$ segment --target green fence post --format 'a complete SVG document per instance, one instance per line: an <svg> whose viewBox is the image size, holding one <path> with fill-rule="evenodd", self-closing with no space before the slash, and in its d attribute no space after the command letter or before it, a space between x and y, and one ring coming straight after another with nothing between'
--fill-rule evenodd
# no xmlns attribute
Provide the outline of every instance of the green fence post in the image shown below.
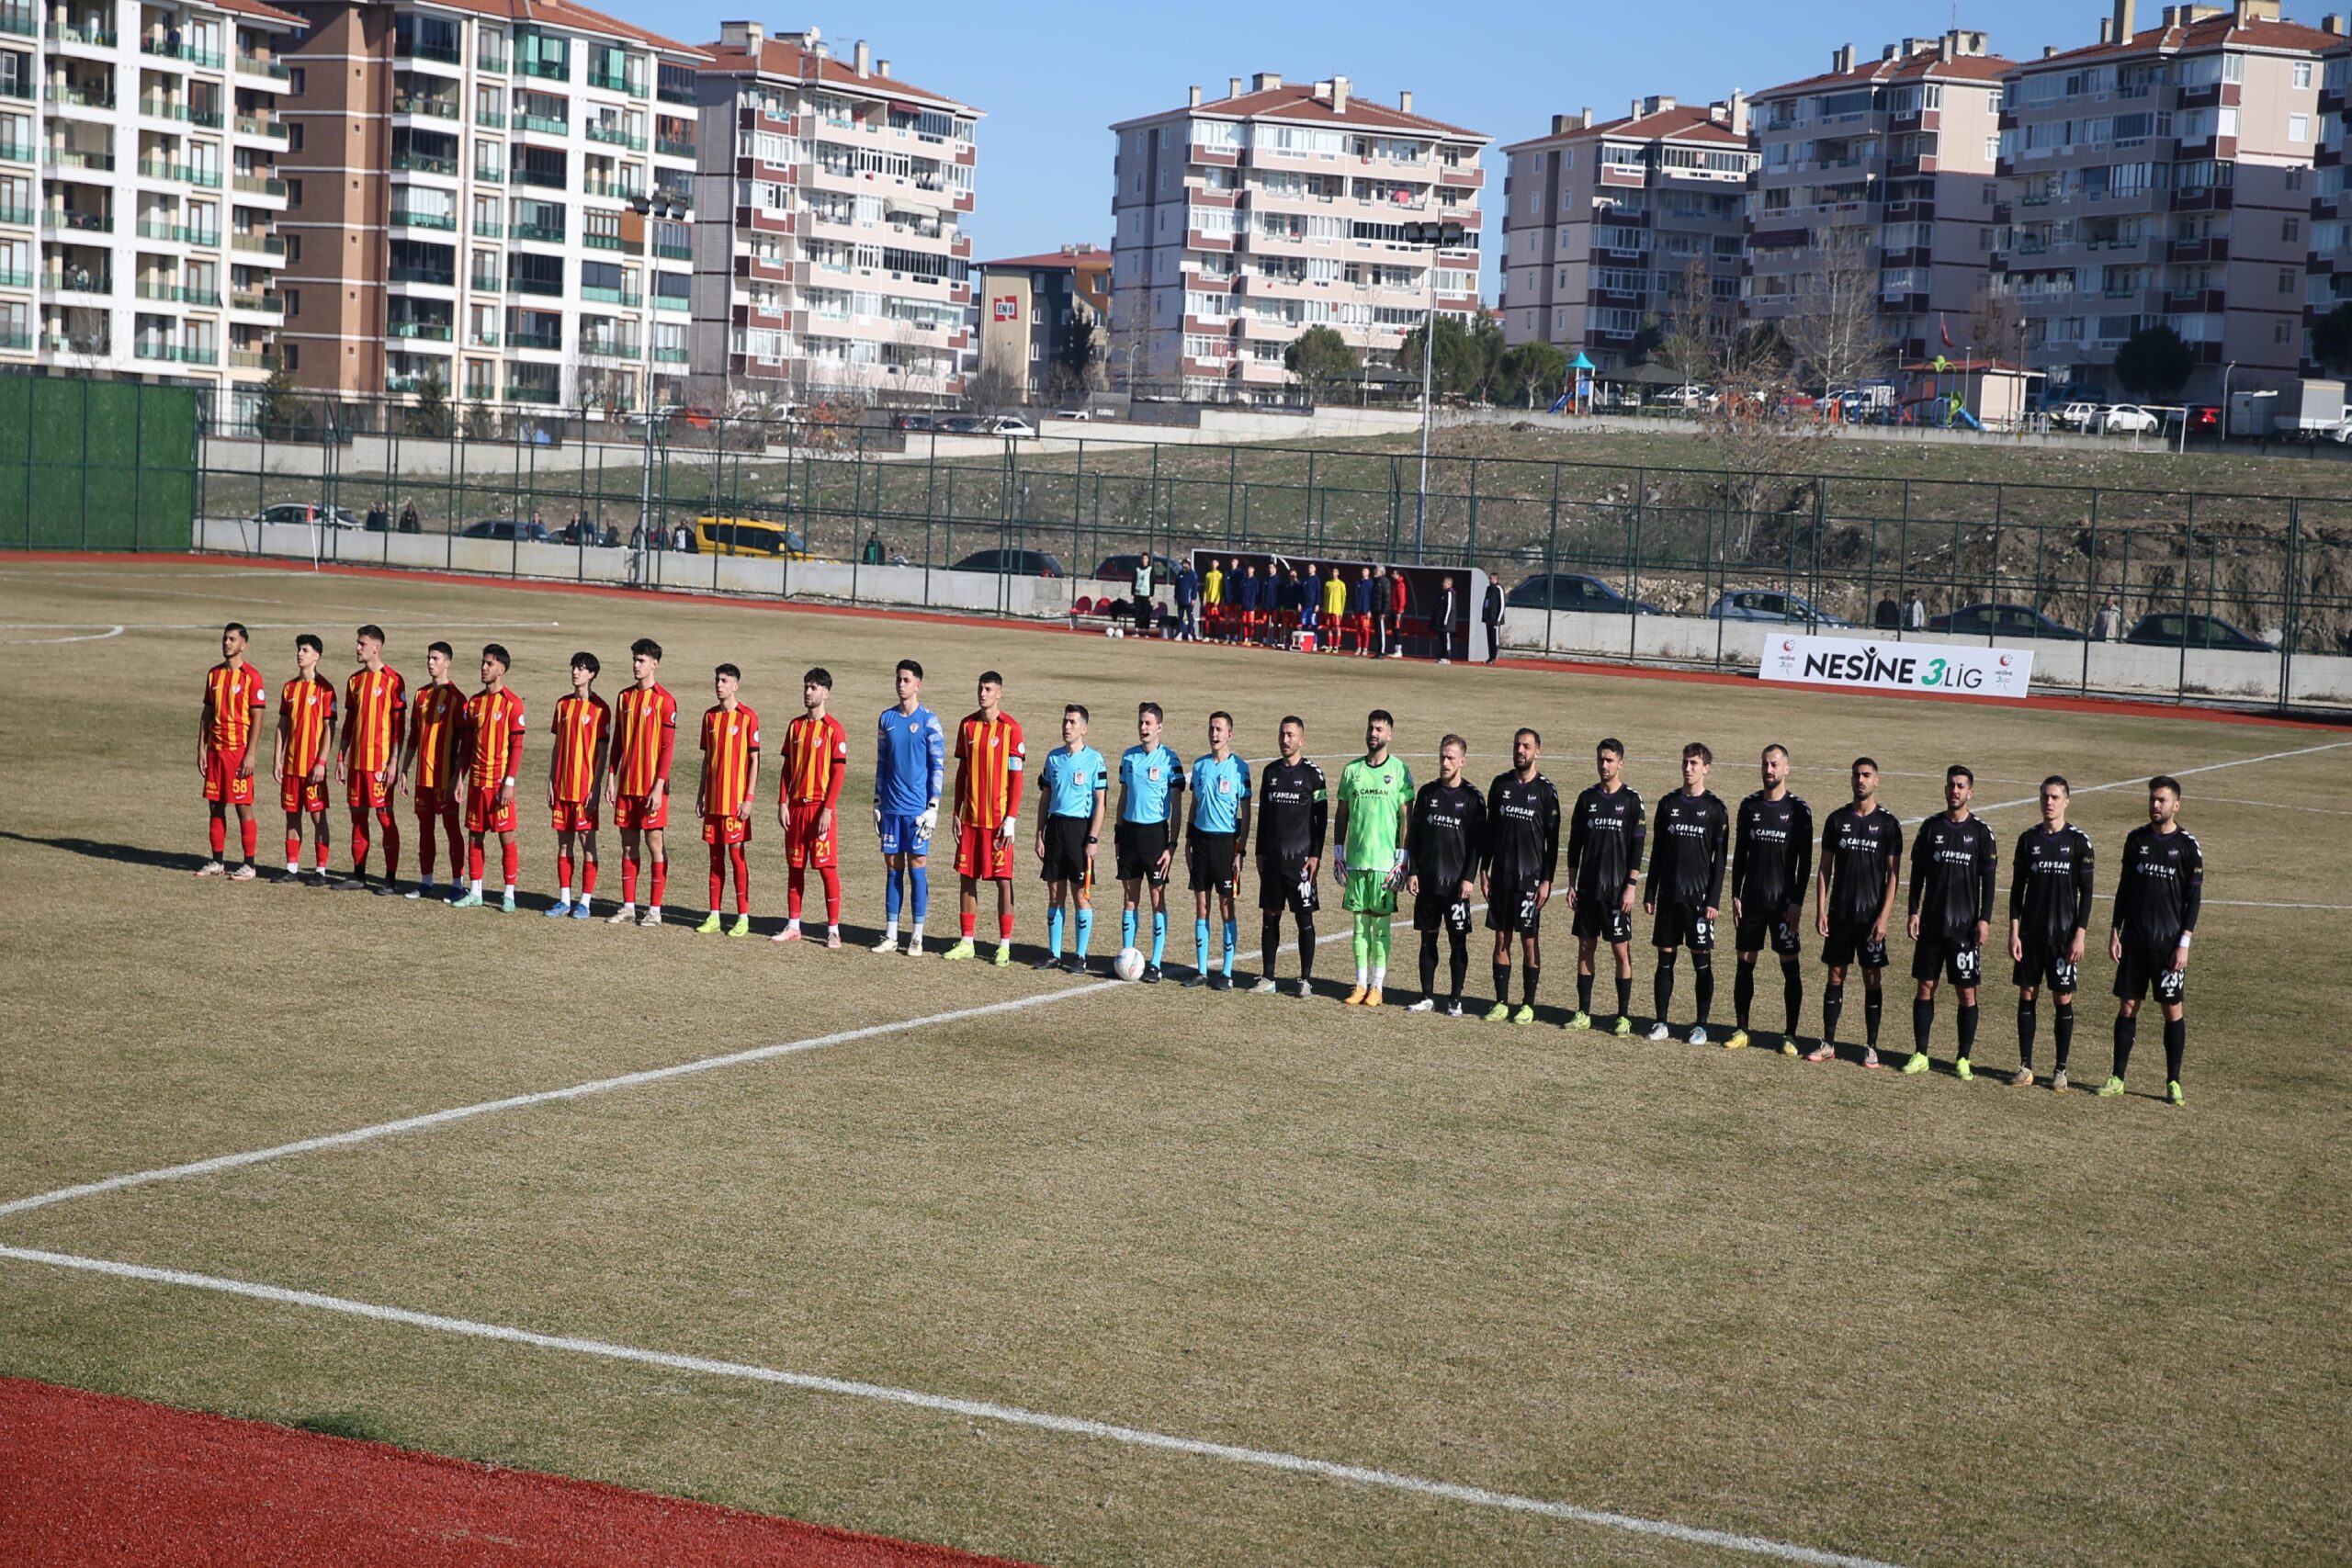
<svg viewBox="0 0 2352 1568"><path fill-rule="evenodd" d="M1545 554L1545 626L1543 651L1548 655L1553 649L1553 626L1555 605L1552 573L1556 570L1557 541L1561 477L1561 465L1555 460L1552 466L1552 491L1549 508L1549 526Z"/></svg>
<svg viewBox="0 0 2352 1568"><path fill-rule="evenodd" d="M1228 446L1228 468L1227 510L1224 538L1225 545L1230 548L1234 541L1235 502L1238 479L1238 446ZM1246 546L1248 536L1246 525L1242 536Z"/></svg>
<svg viewBox="0 0 2352 1568"><path fill-rule="evenodd" d="M2301 592L2301 570L2300 500L2290 500L2289 528L2286 541L2283 583L2286 602L2282 608L2282 626L2279 705L2282 711L2292 706L2291 671L2294 654L2299 637Z"/></svg>
<svg viewBox="0 0 2352 1568"><path fill-rule="evenodd" d="M2181 605L2184 630L2177 679L2177 697L2186 695L2186 659L2188 642L2187 634L2188 617L2193 611L2192 582L2195 539L2195 496L2188 497L2187 523L2182 547L2181 587Z"/></svg>
<svg viewBox="0 0 2352 1568"><path fill-rule="evenodd" d="M133 494L131 549L134 554L140 553L143 536L143 443L145 414L144 404L145 385L138 384L134 397L134 431L132 480Z"/></svg>

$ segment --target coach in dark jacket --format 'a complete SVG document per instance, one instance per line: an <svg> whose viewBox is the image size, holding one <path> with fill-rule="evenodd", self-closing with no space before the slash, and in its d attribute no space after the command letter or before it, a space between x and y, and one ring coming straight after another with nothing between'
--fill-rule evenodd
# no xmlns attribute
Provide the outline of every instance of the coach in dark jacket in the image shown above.
<svg viewBox="0 0 2352 1568"><path fill-rule="evenodd" d="M1449 574L1442 577L1430 617L1431 629L1436 640L1434 658L1439 664L1450 663L1453 628L1460 615L1461 606L1453 578Z"/></svg>
<svg viewBox="0 0 2352 1568"><path fill-rule="evenodd" d="M1498 583L1490 580L1484 596L1481 619L1488 629L1489 646L1487 662L1490 664L1496 661L1499 646L1500 629L1504 616L1504 596Z"/></svg>

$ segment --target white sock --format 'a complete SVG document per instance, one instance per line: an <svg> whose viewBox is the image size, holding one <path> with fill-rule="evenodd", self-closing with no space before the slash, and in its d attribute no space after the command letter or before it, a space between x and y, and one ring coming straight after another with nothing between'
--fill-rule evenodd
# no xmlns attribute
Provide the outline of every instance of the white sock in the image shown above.
<svg viewBox="0 0 2352 1568"><path fill-rule="evenodd" d="M473 896L480 897L483 890L483 883L481 879L476 878L470 881L470 890Z"/></svg>
<svg viewBox="0 0 2352 1568"><path fill-rule="evenodd" d="M636 908L634 900L623 902L618 908L618 912L625 913L633 913Z"/></svg>
<svg viewBox="0 0 2352 1568"><path fill-rule="evenodd" d="M514 884L508 883L503 886L503 891L504 898L511 899L514 897L515 891Z"/></svg>
<svg viewBox="0 0 2352 1568"><path fill-rule="evenodd" d="M787 931L798 931L801 926L801 919L797 917L787 917Z"/></svg>
<svg viewBox="0 0 2352 1568"><path fill-rule="evenodd" d="M657 904L650 904L647 911L658 920L662 912L662 907Z"/></svg>
<svg viewBox="0 0 2352 1568"><path fill-rule="evenodd" d="M582 893L577 900L577 908L585 910L589 908L593 901L592 896Z"/></svg>
<svg viewBox="0 0 2352 1568"><path fill-rule="evenodd" d="M1357 987L1368 987L1370 976L1367 966L1359 965L1355 972Z"/></svg>
<svg viewBox="0 0 2352 1568"><path fill-rule="evenodd" d="M1385 985L1386 971L1385 966L1376 966L1372 970L1371 984L1372 988L1385 988Z"/></svg>
<svg viewBox="0 0 2352 1568"><path fill-rule="evenodd" d="M567 885L561 890L560 902L567 904L572 902L572 889Z"/></svg>
<svg viewBox="0 0 2352 1568"><path fill-rule="evenodd" d="M910 927L910 940L915 945L920 945L923 939L924 933L924 927L920 921Z"/></svg>

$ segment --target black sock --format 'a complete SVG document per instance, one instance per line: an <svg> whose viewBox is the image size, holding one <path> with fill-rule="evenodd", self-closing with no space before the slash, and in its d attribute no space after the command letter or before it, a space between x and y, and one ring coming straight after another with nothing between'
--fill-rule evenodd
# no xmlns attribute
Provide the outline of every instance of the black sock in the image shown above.
<svg viewBox="0 0 2352 1568"><path fill-rule="evenodd" d="M1299 975L1302 980L1312 979L1317 939L1315 925L1311 916L1303 912L1296 917L1298 931L1298 946L1300 960Z"/></svg>
<svg viewBox="0 0 2352 1568"><path fill-rule="evenodd" d="M2075 1019L2074 1005L2070 1002L2062 1000L2056 1005L2053 1033L2055 1043L2055 1069L2064 1073L2068 1066Z"/></svg>
<svg viewBox="0 0 2352 1568"><path fill-rule="evenodd" d="M1826 985L1822 1004L1823 1039L1825 1043L1835 1042L1842 1010L1845 987L1842 983L1833 981Z"/></svg>
<svg viewBox="0 0 2352 1568"><path fill-rule="evenodd" d="M2177 1020L2166 1020L2165 1025L2165 1045L2168 1083L2178 1083L2182 1075L2186 1039L2186 1017Z"/></svg>
<svg viewBox="0 0 2352 1568"><path fill-rule="evenodd" d="M1961 1060L1972 1057L1980 1015L1979 1004L1964 1003L1959 1009L1957 1021L1958 1055Z"/></svg>
<svg viewBox="0 0 2352 1568"><path fill-rule="evenodd" d="M1510 995L1510 965L1507 960L1498 960L1493 964L1494 997L1498 1004L1508 1005Z"/></svg>
<svg viewBox="0 0 2352 1568"><path fill-rule="evenodd" d="M2136 1035L2136 1015L2119 1014L2113 1025L2113 1059L2112 1075L2120 1079L2124 1077Z"/></svg>
<svg viewBox="0 0 2352 1568"><path fill-rule="evenodd" d="M1424 997L1432 996L1438 962L1438 933L1434 931L1421 931L1419 959L1421 989Z"/></svg>
<svg viewBox="0 0 2352 1568"><path fill-rule="evenodd" d="M1540 964L1532 962L1522 964L1521 976L1522 1005L1532 1007L1535 999L1540 977Z"/></svg>
<svg viewBox="0 0 2352 1568"><path fill-rule="evenodd" d="M1798 1032L1801 1020L1804 993L1801 965L1793 959L1787 959L1781 963L1784 988L1785 1035L1792 1037Z"/></svg>
<svg viewBox="0 0 2352 1568"><path fill-rule="evenodd" d="M1469 964L1468 937L1466 932L1454 932L1452 937L1450 959L1451 999L1458 1002L1463 993Z"/></svg>
<svg viewBox="0 0 2352 1568"><path fill-rule="evenodd" d="M1580 971L1577 976L1577 1007L1579 1011L1589 1015L1591 1008L1591 999L1596 977L1592 973Z"/></svg>
<svg viewBox="0 0 2352 1568"><path fill-rule="evenodd" d="M1915 1052L1924 1054L1928 1051L1935 1013L1935 1003L1932 998L1920 998L1914 1000L1912 1022Z"/></svg>
<svg viewBox="0 0 2352 1568"><path fill-rule="evenodd" d="M1629 976L1615 979L1617 1015L1621 1018L1628 1016L1632 991L1632 981Z"/></svg>
<svg viewBox="0 0 2352 1568"><path fill-rule="evenodd" d="M1662 953L1654 973L1654 1017L1660 1023L1667 1020L1674 988L1674 955Z"/></svg>
<svg viewBox="0 0 2352 1568"><path fill-rule="evenodd" d="M1865 1006L1866 1034L1868 1045L1874 1050L1880 1035L1883 1007L1883 990L1876 987L1870 987L1866 988Z"/></svg>
<svg viewBox="0 0 2352 1568"><path fill-rule="evenodd" d="M1279 913L1264 915L1261 919L1261 973L1266 979L1272 980L1275 977L1277 954L1281 945L1281 921Z"/></svg>
<svg viewBox="0 0 2352 1568"><path fill-rule="evenodd" d="M1736 1027L1744 1032L1748 1026L1755 991L1755 976L1753 964L1741 963L1736 965L1734 991Z"/></svg>
<svg viewBox="0 0 2352 1568"><path fill-rule="evenodd" d="M1694 962L1694 988L1696 1007L1696 1022L1702 1026L1707 1022L1711 1013L1714 982L1711 964L1699 964Z"/></svg>
<svg viewBox="0 0 2352 1568"><path fill-rule="evenodd" d="M2020 1065L2030 1070L2032 1066L2037 1021L2036 1001L2021 998L2017 1005L2017 1023Z"/></svg>

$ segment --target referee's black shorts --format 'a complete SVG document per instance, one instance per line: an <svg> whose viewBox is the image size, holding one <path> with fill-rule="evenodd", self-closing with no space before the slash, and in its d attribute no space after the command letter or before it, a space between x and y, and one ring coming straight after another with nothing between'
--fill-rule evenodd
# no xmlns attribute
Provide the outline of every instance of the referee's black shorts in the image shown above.
<svg viewBox="0 0 2352 1568"><path fill-rule="evenodd" d="M1155 886L1164 886L1169 879L1168 872L1160 867L1159 860L1170 845L1170 827L1166 822L1136 823L1121 820L1114 829L1114 842L1118 878L1123 882L1143 880Z"/></svg>
<svg viewBox="0 0 2352 1568"><path fill-rule="evenodd" d="M1079 885L1082 891L1091 887L1091 868L1087 852L1087 840L1092 818L1049 815L1044 821L1045 855L1040 877L1048 884L1067 882Z"/></svg>
<svg viewBox="0 0 2352 1568"><path fill-rule="evenodd" d="M1230 897L1236 890L1236 834L1232 832L1212 833L1195 829L1185 837L1185 853L1190 890L1197 893L1212 891Z"/></svg>

